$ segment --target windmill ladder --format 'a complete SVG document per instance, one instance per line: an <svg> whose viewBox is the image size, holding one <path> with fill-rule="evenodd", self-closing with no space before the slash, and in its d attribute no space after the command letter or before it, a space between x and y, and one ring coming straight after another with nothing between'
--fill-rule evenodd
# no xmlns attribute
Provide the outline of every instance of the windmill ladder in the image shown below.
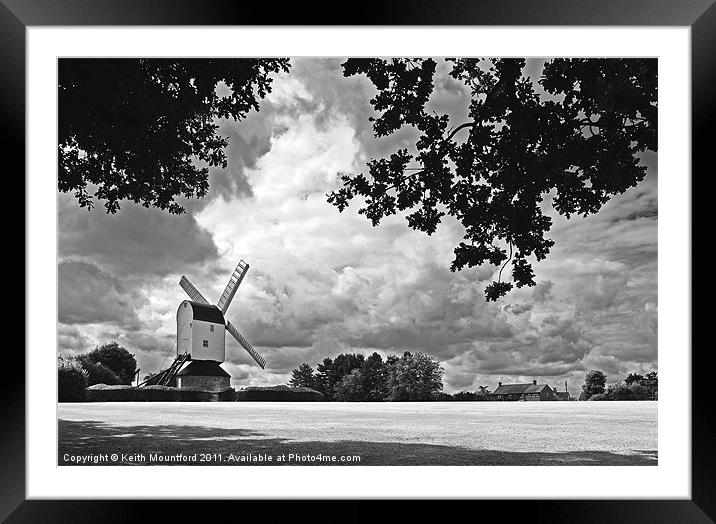
<svg viewBox="0 0 716 524"><path fill-rule="evenodd" d="M168 385L172 379L174 379L183 364L188 358L188 353L184 353L178 356L173 363L166 371L159 381L157 385Z"/></svg>
<svg viewBox="0 0 716 524"><path fill-rule="evenodd" d="M150 385L167 385L174 379L184 363L189 357L188 353L184 353L177 356L175 360L169 368L146 380L141 384L138 387Z"/></svg>

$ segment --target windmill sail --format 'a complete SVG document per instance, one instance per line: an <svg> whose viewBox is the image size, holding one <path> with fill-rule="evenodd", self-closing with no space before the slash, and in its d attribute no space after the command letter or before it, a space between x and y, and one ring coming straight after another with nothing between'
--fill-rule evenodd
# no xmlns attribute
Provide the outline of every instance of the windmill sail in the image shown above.
<svg viewBox="0 0 716 524"><path fill-rule="evenodd" d="M218 302L217 307L221 310L222 314L225 314L237 290L250 266L241 259L230 278L228 283Z"/></svg>
<svg viewBox="0 0 716 524"><path fill-rule="evenodd" d="M232 275L228 284L221 297L217 306L223 314L228 307L237 289L248 269L249 265L242 260L237 267ZM259 365L262 369L265 367L266 361L238 331L229 321L225 321L225 328ZM179 283L180 285L191 299L196 302L207 305L211 305L186 277L182 276Z"/></svg>
<svg viewBox="0 0 716 524"><path fill-rule="evenodd" d="M262 369L265 367L265 360L253 347L238 331L228 320L225 327L225 328L237 341L251 356L258 364Z"/></svg>
<svg viewBox="0 0 716 524"><path fill-rule="evenodd" d="M201 303L207 305L211 305L191 283L185 276L182 276L179 283L182 288L184 289L187 294L193 301Z"/></svg>

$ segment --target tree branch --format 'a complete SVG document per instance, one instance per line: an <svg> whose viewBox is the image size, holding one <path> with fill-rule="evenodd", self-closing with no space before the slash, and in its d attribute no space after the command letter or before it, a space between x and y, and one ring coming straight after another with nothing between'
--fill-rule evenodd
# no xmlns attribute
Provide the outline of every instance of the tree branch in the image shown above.
<svg viewBox="0 0 716 524"><path fill-rule="evenodd" d="M461 130L468 127L475 127L477 124L477 122L470 122L462 124L456 128L445 138L445 142L448 142Z"/></svg>
<svg viewBox="0 0 716 524"><path fill-rule="evenodd" d="M498 283L501 282L501 275L508 262L511 260L512 256L512 242L509 242L509 250L510 248L509 256L502 266L499 272L498 277Z"/></svg>

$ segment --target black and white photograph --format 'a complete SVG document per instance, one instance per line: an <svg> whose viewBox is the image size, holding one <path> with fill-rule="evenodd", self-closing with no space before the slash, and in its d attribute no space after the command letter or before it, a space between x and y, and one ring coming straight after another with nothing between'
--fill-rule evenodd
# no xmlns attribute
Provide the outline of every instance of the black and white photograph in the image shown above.
<svg viewBox="0 0 716 524"><path fill-rule="evenodd" d="M658 340L658 59L653 57L288 57L216 58L58 58L57 63L57 466L658 466Z"/></svg>

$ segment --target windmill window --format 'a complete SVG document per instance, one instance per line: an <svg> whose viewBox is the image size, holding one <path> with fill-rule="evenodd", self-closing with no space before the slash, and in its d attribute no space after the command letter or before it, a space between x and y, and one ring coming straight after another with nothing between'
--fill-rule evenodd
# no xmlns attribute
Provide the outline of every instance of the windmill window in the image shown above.
<svg viewBox="0 0 716 524"><path fill-rule="evenodd" d="M214 324L210 325L210 332L214 332L214 325L212 325Z"/></svg>
<svg viewBox="0 0 716 524"><path fill-rule="evenodd" d="M202 343L203 347L208 347L208 340L203 340Z"/></svg>

